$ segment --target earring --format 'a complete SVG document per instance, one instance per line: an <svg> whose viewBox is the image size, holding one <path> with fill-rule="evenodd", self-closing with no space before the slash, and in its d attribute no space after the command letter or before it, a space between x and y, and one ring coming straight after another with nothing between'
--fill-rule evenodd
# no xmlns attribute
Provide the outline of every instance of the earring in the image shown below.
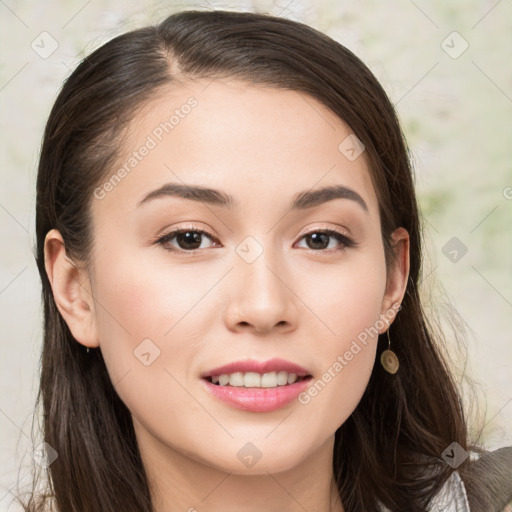
<svg viewBox="0 0 512 512"><path fill-rule="evenodd" d="M89 353L89 347L87 347L86 352Z"/></svg>
<svg viewBox="0 0 512 512"><path fill-rule="evenodd" d="M390 337L389 332L390 324L386 319L386 322L388 325L387 335L388 339L388 348L384 351L382 353L380 358L381 364L386 371L391 374L395 374L399 368L399 362L398 358L394 352L390 348Z"/></svg>

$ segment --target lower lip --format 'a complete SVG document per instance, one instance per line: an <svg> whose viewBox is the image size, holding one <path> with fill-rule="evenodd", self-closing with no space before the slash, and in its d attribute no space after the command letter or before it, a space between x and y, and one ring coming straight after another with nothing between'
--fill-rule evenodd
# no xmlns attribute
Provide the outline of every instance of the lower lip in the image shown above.
<svg viewBox="0 0 512 512"><path fill-rule="evenodd" d="M209 391L220 400L236 408L248 411L257 412L267 412L276 410L292 402L300 393L306 389L312 377L309 377L305 379L288 385L280 386L273 388L252 388L223 386L215 385L206 379L202 379Z"/></svg>

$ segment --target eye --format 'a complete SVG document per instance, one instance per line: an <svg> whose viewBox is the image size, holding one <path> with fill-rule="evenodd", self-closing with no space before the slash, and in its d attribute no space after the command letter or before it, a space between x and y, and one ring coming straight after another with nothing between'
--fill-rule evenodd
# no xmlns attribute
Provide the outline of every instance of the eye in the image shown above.
<svg viewBox="0 0 512 512"><path fill-rule="evenodd" d="M155 243L162 246L165 250L172 251L192 253L198 249L210 248L202 245L204 237L208 238L216 244L221 244L215 237L206 231L193 228L181 228L172 231L164 235L155 241ZM354 246L358 244L346 235L331 229L319 229L309 232L302 236L300 240L306 239L308 248L316 252L324 251L331 252L330 240L335 239L338 243L338 247L334 248L334 251L340 251ZM171 243L174 239L178 247Z"/></svg>
<svg viewBox="0 0 512 512"><path fill-rule="evenodd" d="M356 242L346 235L335 230L327 229L323 229L310 232L302 236L301 240L304 239L308 241L307 248L311 249L317 252L324 250L332 249L329 245L329 239L337 239L339 246L333 250L337 251L356 246Z"/></svg>
<svg viewBox="0 0 512 512"><path fill-rule="evenodd" d="M206 248L202 244L202 237L205 236L217 242L214 236L204 231L191 228L190 229L184 228L180 228L172 231L164 235L155 242L164 247L164 249L171 251L190 252L198 249L202 249ZM177 249L174 245L169 247L170 242L175 238L178 245Z"/></svg>

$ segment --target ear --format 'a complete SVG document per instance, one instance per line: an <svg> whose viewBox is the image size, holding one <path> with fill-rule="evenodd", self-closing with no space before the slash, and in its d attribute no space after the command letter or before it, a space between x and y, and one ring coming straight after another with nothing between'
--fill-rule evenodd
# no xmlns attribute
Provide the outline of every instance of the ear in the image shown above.
<svg viewBox="0 0 512 512"><path fill-rule="evenodd" d="M44 246L45 262L45 268L51 285L56 306L69 328L73 336L79 343L92 348L99 345L94 318L94 302L92 297L90 281L86 271L80 268L68 258L62 236L58 230L52 229L47 233Z"/></svg>
<svg viewBox="0 0 512 512"><path fill-rule="evenodd" d="M410 262L409 257L409 234L404 228L400 227L392 233L392 244L395 257L388 270L386 289L383 299L381 310L381 318L388 321L390 325L398 312L401 303L405 294L409 275ZM389 329L386 324L383 329L378 332L382 333Z"/></svg>

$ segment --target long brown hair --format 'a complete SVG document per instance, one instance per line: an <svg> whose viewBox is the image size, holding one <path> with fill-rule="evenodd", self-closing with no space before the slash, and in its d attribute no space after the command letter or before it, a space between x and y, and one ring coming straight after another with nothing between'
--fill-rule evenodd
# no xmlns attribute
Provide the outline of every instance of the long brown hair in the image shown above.
<svg viewBox="0 0 512 512"><path fill-rule="evenodd" d="M115 38L85 58L65 82L55 102L45 129L38 172L36 213L37 263L41 279L44 310L44 341L38 406L42 404L44 439L59 455L49 467L47 493L33 493L24 510L43 511L53 504L59 512L86 512L153 511L150 495L129 412L112 385L100 349L87 354L85 348L75 340L56 307L44 263L44 239L52 227L61 231L68 256L78 263L88 266L93 240L90 211L93 191L111 173L122 146L123 135L135 112L161 88L184 77L192 79L238 78L248 83L298 91L315 98L344 120L364 145L373 183L378 197L382 235L388 265L393 259L390 234L400 226L410 234L410 274L402 307L391 330L392 344L400 360L400 371L392 376L376 363L365 393L355 411L335 433L333 468L343 506L347 512L376 510L378 500L392 510L422 511L454 470L440 456L453 441L467 450L467 429L458 392L421 306L418 287L421 265L421 229L408 150L393 105L372 73L353 53L327 36L301 23L261 14L218 11L209 12L187 11L172 15L158 25L135 30ZM377 361L388 342L383 337L378 344ZM463 475L467 461L458 468Z"/></svg>

